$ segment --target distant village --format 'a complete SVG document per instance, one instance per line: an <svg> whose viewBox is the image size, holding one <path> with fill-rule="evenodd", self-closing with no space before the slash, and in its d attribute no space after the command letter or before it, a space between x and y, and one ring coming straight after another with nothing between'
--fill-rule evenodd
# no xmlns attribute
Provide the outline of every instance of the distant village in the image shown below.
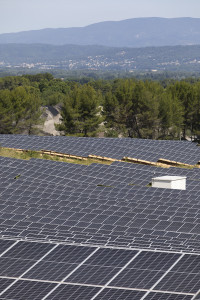
<svg viewBox="0 0 200 300"><path fill-rule="evenodd" d="M26 61L18 63L11 63L3 61L0 61L0 69L3 68L21 68L41 70L51 70L55 69L72 70L79 70L83 69L96 70L125 70L131 72L138 70L157 72L158 71L172 70L176 70L176 68L182 68L199 67L200 63L200 60L196 59L182 61L182 60L158 61L154 58L148 57L145 62L141 63L140 59L138 57L134 58L127 58L122 52L121 55L116 56L111 58L104 55L90 56L81 59L55 60L48 62L40 61L42 62L36 62Z"/></svg>

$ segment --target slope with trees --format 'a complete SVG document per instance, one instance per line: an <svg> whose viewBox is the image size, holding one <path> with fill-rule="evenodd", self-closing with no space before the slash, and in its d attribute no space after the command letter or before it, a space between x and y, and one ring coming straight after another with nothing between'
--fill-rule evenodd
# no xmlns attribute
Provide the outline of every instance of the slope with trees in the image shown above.
<svg viewBox="0 0 200 300"><path fill-rule="evenodd" d="M0 79L0 133L19 133L36 134L38 129L38 125L41 124L42 107L58 104L61 108L61 123L56 127L60 130L61 134L83 136L98 136L100 130L105 136L112 137L129 137L159 139L184 139L189 136L199 136L200 132L200 80L191 78L184 80L166 80L158 81L131 79L97 80L86 81L81 79L81 82L70 80L66 81L59 79L55 79L51 74L46 73L42 74L4 77Z"/></svg>

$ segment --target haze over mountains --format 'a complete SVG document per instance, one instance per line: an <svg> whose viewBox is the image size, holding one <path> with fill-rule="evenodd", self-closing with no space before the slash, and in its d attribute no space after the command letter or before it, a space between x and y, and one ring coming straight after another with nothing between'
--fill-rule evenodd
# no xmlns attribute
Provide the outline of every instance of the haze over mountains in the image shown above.
<svg viewBox="0 0 200 300"><path fill-rule="evenodd" d="M40 44L63 45L67 44L82 45L99 45L111 47L139 47L162 46L189 45L195 45L200 44L200 18L174 18L170 19L164 18L136 18L120 21L110 21L93 24L85 27L64 28L56 29L46 29L27 31L16 33L0 34L0 44L14 43L33 44L33 43Z"/></svg>

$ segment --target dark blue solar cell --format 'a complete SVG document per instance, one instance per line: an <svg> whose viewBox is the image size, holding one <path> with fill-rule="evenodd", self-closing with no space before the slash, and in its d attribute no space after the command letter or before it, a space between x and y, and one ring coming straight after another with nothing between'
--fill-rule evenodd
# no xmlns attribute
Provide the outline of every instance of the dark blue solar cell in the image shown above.
<svg viewBox="0 0 200 300"><path fill-rule="evenodd" d="M0 293L4 291L10 284L14 282L14 280L13 279L1 278L0 279Z"/></svg>
<svg viewBox="0 0 200 300"><path fill-rule="evenodd" d="M100 288L96 287L85 286L77 285L64 285L62 284L53 292L45 299L50 300L81 300L87 300L91 299L94 295L96 295Z"/></svg>
<svg viewBox="0 0 200 300"><path fill-rule="evenodd" d="M156 285L155 289L158 290L171 291L176 292L193 293L195 294L199 289L199 274L195 273L189 273L185 272L181 273L177 272L168 272L168 274Z"/></svg>
<svg viewBox="0 0 200 300"><path fill-rule="evenodd" d="M0 272L0 276L15 277L17 277L21 275L32 266L35 262L36 261L30 260L25 260L8 257L0 257L0 267L1 265Z"/></svg>
<svg viewBox="0 0 200 300"><path fill-rule="evenodd" d="M165 273L162 271L135 269L125 269L109 284L110 286L121 287L133 288L142 289L150 289L159 279Z"/></svg>
<svg viewBox="0 0 200 300"><path fill-rule="evenodd" d="M8 240L4 240L0 239L0 255L5 251L11 246L16 242L14 241Z"/></svg>
<svg viewBox="0 0 200 300"><path fill-rule="evenodd" d="M136 269L137 268L141 269L158 270L163 270L165 271L169 269L176 261L180 256L181 255L176 253L156 252L146 251L142 251L128 266L127 268L132 268Z"/></svg>
<svg viewBox="0 0 200 300"><path fill-rule="evenodd" d="M46 256L43 260L47 261L58 262L63 262L73 264L79 264L85 260L96 248L94 247L87 247L71 245L58 245L55 249Z"/></svg>
<svg viewBox="0 0 200 300"><path fill-rule="evenodd" d="M5 257L16 258L27 259L31 259L35 260L39 259L43 256L55 246L56 245L46 243L28 242L21 241L18 243L2 256Z"/></svg>
<svg viewBox="0 0 200 300"><path fill-rule="evenodd" d="M107 283L120 269L118 268L103 266L101 266L89 265L84 264L78 268L70 277L66 279L67 282L76 283L88 284L99 285L103 285Z"/></svg>
<svg viewBox="0 0 200 300"><path fill-rule="evenodd" d="M19 280L1 295L1 299L8 299L23 300L32 299L36 300L40 300L56 286L56 284L44 282L40 282L30 281Z"/></svg>
<svg viewBox="0 0 200 300"><path fill-rule="evenodd" d="M60 262L54 263L56 262L45 261L41 261L28 272L23 276L23 278L34 279L42 280L55 281L61 281L72 271L77 267L77 264L69 264Z"/></svg>
<svg viewBox="0 0 200 300"><path fill-rule="evenodd" d="M95 299L98 300L103 300L107 299L112 300L122 300L120 299L127 300L138 300L142 298L144 296L145 292L141 291L137 291L121 289L108 288L104 288Z"/></svg>
<svg viewBox="0 0 200 300"><path fill-rule="evenodd" d="M156 292L154 293L152 292L148 294L145 298L145 300L191 300L193 296L189 295L180 294L164 293L160 293Z"/></svg>
<svg viewBox="0 0 200 300"><path fill-rule="evenodd" d="M92 256L87 260L86 264L95 265L106 266L121 267L125 266L128 262L129 261L136 255L137 251L133 250L132 251L119 249L115 249L101 248Z"/></svg>

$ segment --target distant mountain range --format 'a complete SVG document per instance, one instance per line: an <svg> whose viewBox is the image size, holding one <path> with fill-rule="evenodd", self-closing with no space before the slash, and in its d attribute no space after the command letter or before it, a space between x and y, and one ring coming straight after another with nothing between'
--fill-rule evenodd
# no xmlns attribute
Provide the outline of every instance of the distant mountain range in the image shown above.
<svg viewBox="0 0 200 300"><path fill-rule="evenodd" d="M50 70L54 69L71 70L79 70L83 69L92 70L120 70L133 72L136 71L200 71L200 18L176 18L172 19L160 18L137 18L120 21L111 22L103 22L80 28L52 29L47 29L5 34L0 34L0 70L23 69Z"/></svg>
<svg viewBox="0 0 200 300"><path fill-rule="evenodd" d="M196 45L200 44L200 18L174 18L170 19L166 18L136 18L120 21L112 21L102 22L83 27L68 28L35 30L16 33L0 34L0 44L14 43L33 44L33 43L40 44L63 45L69 44L80 45L99 45L111 47L139 47L164 46L187 45Z"/></svg>

